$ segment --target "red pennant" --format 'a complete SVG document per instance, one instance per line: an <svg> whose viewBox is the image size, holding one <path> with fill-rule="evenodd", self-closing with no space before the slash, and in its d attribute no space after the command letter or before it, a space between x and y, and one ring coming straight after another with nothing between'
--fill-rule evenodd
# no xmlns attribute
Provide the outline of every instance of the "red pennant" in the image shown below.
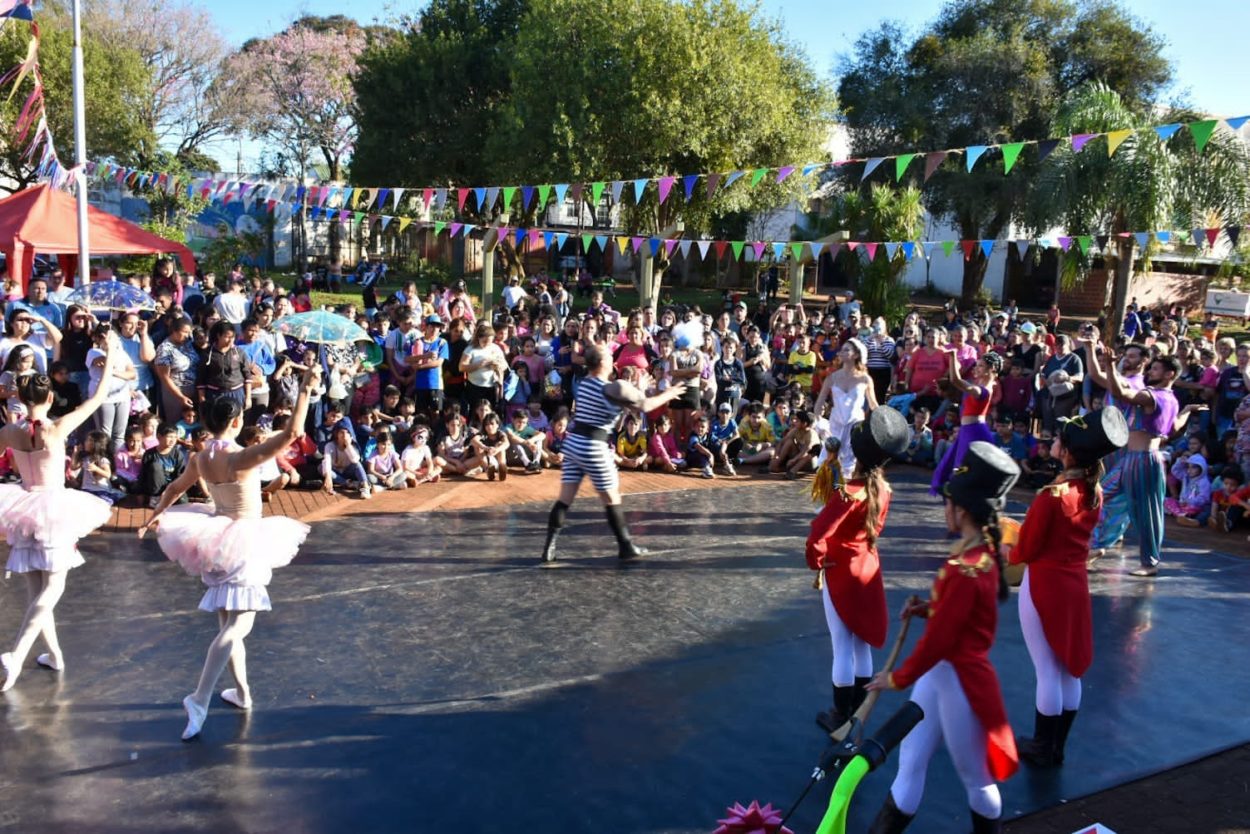
<svg viewBox="0 0 1250 834"><path fill-rule="evenodd" d="M422 197L426 211L428 210L432 201L434 192L434 188L425 188L422 193Z"/></svg>
<svg viewBox="0 0 1250 834"><path fill-rule="evenodd" d="M1220 232L1220 228L1209 228L1205 230L1205 236L1209 246L1214 246L1218 238Z"/></svg>
<svg viewBox="0 0 1250 834"><path fill-rule="evenodd" d="M459 211L463 212L465 203L470 191L468 188L457 188L457 203Z"/></svg>
<svg viewBox="0 0 1250 834"><path fill-rule="evenodd" d="M974 240L964 240L960 242L966 260L970 260L974 251L979 243Z"/></svg>
<svg viewBox="0 0 1250 834"><path fill-rule="evenodd" d="M726 250L728 246L728 241L722 240L716 240L713 245L716 253L717 259L719 260L723 259Z"/></svg>
<svg viewBox="0 0 1250 834"><path fill-rule="evenodd" d="M939 151L926 154L925 159L925 167L924 178L926 182L945 160L948 154L948 151Z"/></svg>

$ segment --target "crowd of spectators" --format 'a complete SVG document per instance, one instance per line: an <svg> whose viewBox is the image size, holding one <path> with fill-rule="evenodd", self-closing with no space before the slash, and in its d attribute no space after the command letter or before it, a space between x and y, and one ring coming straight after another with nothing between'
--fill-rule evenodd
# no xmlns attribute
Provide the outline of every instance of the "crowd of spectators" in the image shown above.
<svg viewBox="0 0 1250 834"><path fill-rule="evenodd" d="M1013 303L962 311L950 302L937 322L913 311L897 322L868 317L852 293L817 309L729 292L711 309L675 304L617 311L609 302L611 287L579 274L509 279L491 309L476 308L463 281L420 288L410 280L384 293L376 262L355 271L362 302L334 309L370 335L357 344L318 345L283 336L280 318L311 309L312 274L287 290L261 274L183 276L162 259L150 274L130 277L156 301L155 313L121 312L102 322L92 310L64 302L69 291L58 272L10 295L0 347L0 394L5 420L22 417L15 386L24 374L47 371L55 383L57 413L66 413L101 384L110 392L92 430L76 439L66 476L83 489L114 500L134 494L153 504L206 438L198 418L215 399L229 397L243 405L249 427L239 442L256 444L289 421L302 368L320 362L324 375L310 407L306 434L263 473L266 496L288 488L347 490L365 499L378 490L411 488L447 477L498 479L560 467L574 393L585 370L584 355L591 345L609 350L617 373L650 393L695 380L688 393L658 412L624 420L614 441L618 467L712 478L750 467L795 479L813 470L829 432L828 413L817 395L850 338L862 341L875 400L903 411L913 428L902 462L931 467L959 431L958 392L949 382L949 351L966 372L989 350L1003 355L1005 367L993 395L992 422L997 442L1020 463L1026 484L1039 488L1059 473L1060 465L1048 452L1059 422L1100 406L1106 395L1090 378L1084 338L1105 338L1105 319L1066 327L1057 308L1027 320ZM1174 386L1183 404L1201 402L1210 406L1173 445L1170 511L1184 523L1236 527L1250 504L1250 366L1250 345L1220 336L1214 319L1195 329L1179 309L1148 311L1132 304L1108 350L1176 355L1185 370ZM110 327L118 333L126 356L105 381L100 345ZM674 338L688 321L702 338ZM0 458L0 476L13 474Z"/></svg>

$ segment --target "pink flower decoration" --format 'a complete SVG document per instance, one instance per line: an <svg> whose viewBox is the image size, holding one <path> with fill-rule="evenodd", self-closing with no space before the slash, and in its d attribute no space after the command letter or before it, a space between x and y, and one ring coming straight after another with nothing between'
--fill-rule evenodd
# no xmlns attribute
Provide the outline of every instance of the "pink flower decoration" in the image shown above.
<svg viewBox="0 0 1250 834"><path fill-rule="evenodd" d="M782 814L770 804L761 807L758 802L753 800L749 806L745 807L737 803L727 809L729 816L725 819L718 820L719 826L712 834L794 834L789 828L781 827Z"/></svg>

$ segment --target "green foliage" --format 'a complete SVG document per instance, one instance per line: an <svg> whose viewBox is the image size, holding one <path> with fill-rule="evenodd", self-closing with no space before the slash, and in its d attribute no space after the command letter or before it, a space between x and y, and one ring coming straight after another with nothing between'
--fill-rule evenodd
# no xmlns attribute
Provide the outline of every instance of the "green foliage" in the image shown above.
<svg viewBox="0 0 1250 834"><path fill-rule="evenodd" d="M104 45L88 30L84 30L83 50L87 144L88 158L114 157L125 164L134 164L136 150L152 141L151 131L137 115L138 106L152 80L137 51ZM38 16L41 35L39 58L43 78L47 121L62 160L68 167L73 161L73 116L70 62L72 39L68 18L49 6ZM18 146L12 128L28 95L33 91L33 79L28 75L14 95L0 103L0 178L13 178L19 190L34 181L34 168L23 159L30 136ZM0 67L5 71L24 60L31 37L30 25L12 20L0 30Z"/></svg>
<svg viewBox="0 0 1250 834"><path fill-rule="evenodd" d="M265 250L265 241L262 235L255 233L234 234L228 226L221 224L217 229L218 235L206 245L200 258L200 265L205 273L212 272L222 276L229 272L236 264L247 259L259 257Z"/></svg>
<svg viewBox="0 0 1250 834"><path fill-rule="evenodd" d="M1113 2L1057 0L954 0L945 6L936 21L912 40L896 25L888 23L861 38L842 65L839 99L846 112L855 156L884 156L902 152L1043 139L1057 134L1051 119L1067 92L1093 80L1102 81L1137 108L1153 101L1171 77L1171 68L1162 52L1164 40ZM937 171L924 189L928 209L953 221L963 239L995 239L1024 214L1040 166L1031 150L1025 152L1007 177L1003 173L1001 154L986 154L969 175L960 156ZM980 288L988 261L979 254L965 263L963 296L970 301ZM923 160L910 168L910 177L922 176Z"/></svg>
<svg viewBox="0 0 1250 834"><path fill-rule="evenodd" d="M843 230L854 240L879 241L914 241L920 236L924 211L921 192L913 186L898 188L875 184L865 193L851 191L830 199L821 215L807 215L805 226L795 228L795 234L804 239L815 240ZM843 250L838 257L838 263L853 280L866 315L871 317L882 316L891 321L900 319L906 312L911 295L901 277L908 263L901 252L891 259L882 251L870 262L860 253Z"/></svg>

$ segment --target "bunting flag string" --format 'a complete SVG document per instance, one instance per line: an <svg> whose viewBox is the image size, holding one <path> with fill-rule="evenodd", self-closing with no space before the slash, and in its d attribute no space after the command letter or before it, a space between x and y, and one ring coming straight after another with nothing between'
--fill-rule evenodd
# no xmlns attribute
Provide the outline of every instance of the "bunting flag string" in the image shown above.
<svg viewBox="0 0 1250 834"><path fill-rule="evenodd" d="M1105 139L1106 154L1111 157L1134 133L1153 134L1162 142L1170 141L1182 129L1188 130L1199 154L1204 151L1220 124L1236 132L1250 120L1250 115L1153 126L1138 130L1120 129L1055 138L969 146L925 152L916 151L871 158L849 158L822 163L793 164L730 171L578 182L499 186L405 187L314 186L297 190L296 202L315 202L319 206L352 211L384 206L388 196L393 196L395 211L399 211L405 195L424 210L443 208L451 196L459 213L471 209L483 214L498 208L509 214L519 202L521 210L546 209L552 197L561 205L569 197L576 201L586 198L596 207L607 193L615 204L627 193L636 205L653 192L661 204L672 198L674 193L687 202L693 199L700 180L709 199L743 179L752 188L767 180L780 184L799 171L803 176L847 166L862 165L859 180L864 182L885 163L893 161L892 171L896 183L906 177L914 160L923 157L923 182L927 182L949 159L963 157L962 170L971 173L982 159L992 156L1002 159L1002 174L1009 175L1027 148L1034 148L1039 162L1063 145L1080 154L1100 139ZM256 190L273 186L245 179L239 182L204 180L204 197L228 200L234 188ZM124 180L129 183L132 172L140 177L173 179L170 175L127 170ZM103 168L114 170L108 163L91 163L88 172ZM17 77L20 65L6 79ZM42 97L37 111L42 114Z"/></svg>
<svg viewBox="0 0 1250 834"><path fill-rule="evenodd" d="M14 145L24 149L22 156L25 161L36 166L35 174L37 178L50 181L55 188L65 188L74 178L75 170L66 168L61 164L47 120L44 95L45 87L39 62L40 29L34 19L30 0L0 0L0 27L10 20L29 21L31 38L24 60L0 77L0 89L12 85L8 98L12 99L27 77L32 81L33 88L27 97L12 128Z"/></svg>

